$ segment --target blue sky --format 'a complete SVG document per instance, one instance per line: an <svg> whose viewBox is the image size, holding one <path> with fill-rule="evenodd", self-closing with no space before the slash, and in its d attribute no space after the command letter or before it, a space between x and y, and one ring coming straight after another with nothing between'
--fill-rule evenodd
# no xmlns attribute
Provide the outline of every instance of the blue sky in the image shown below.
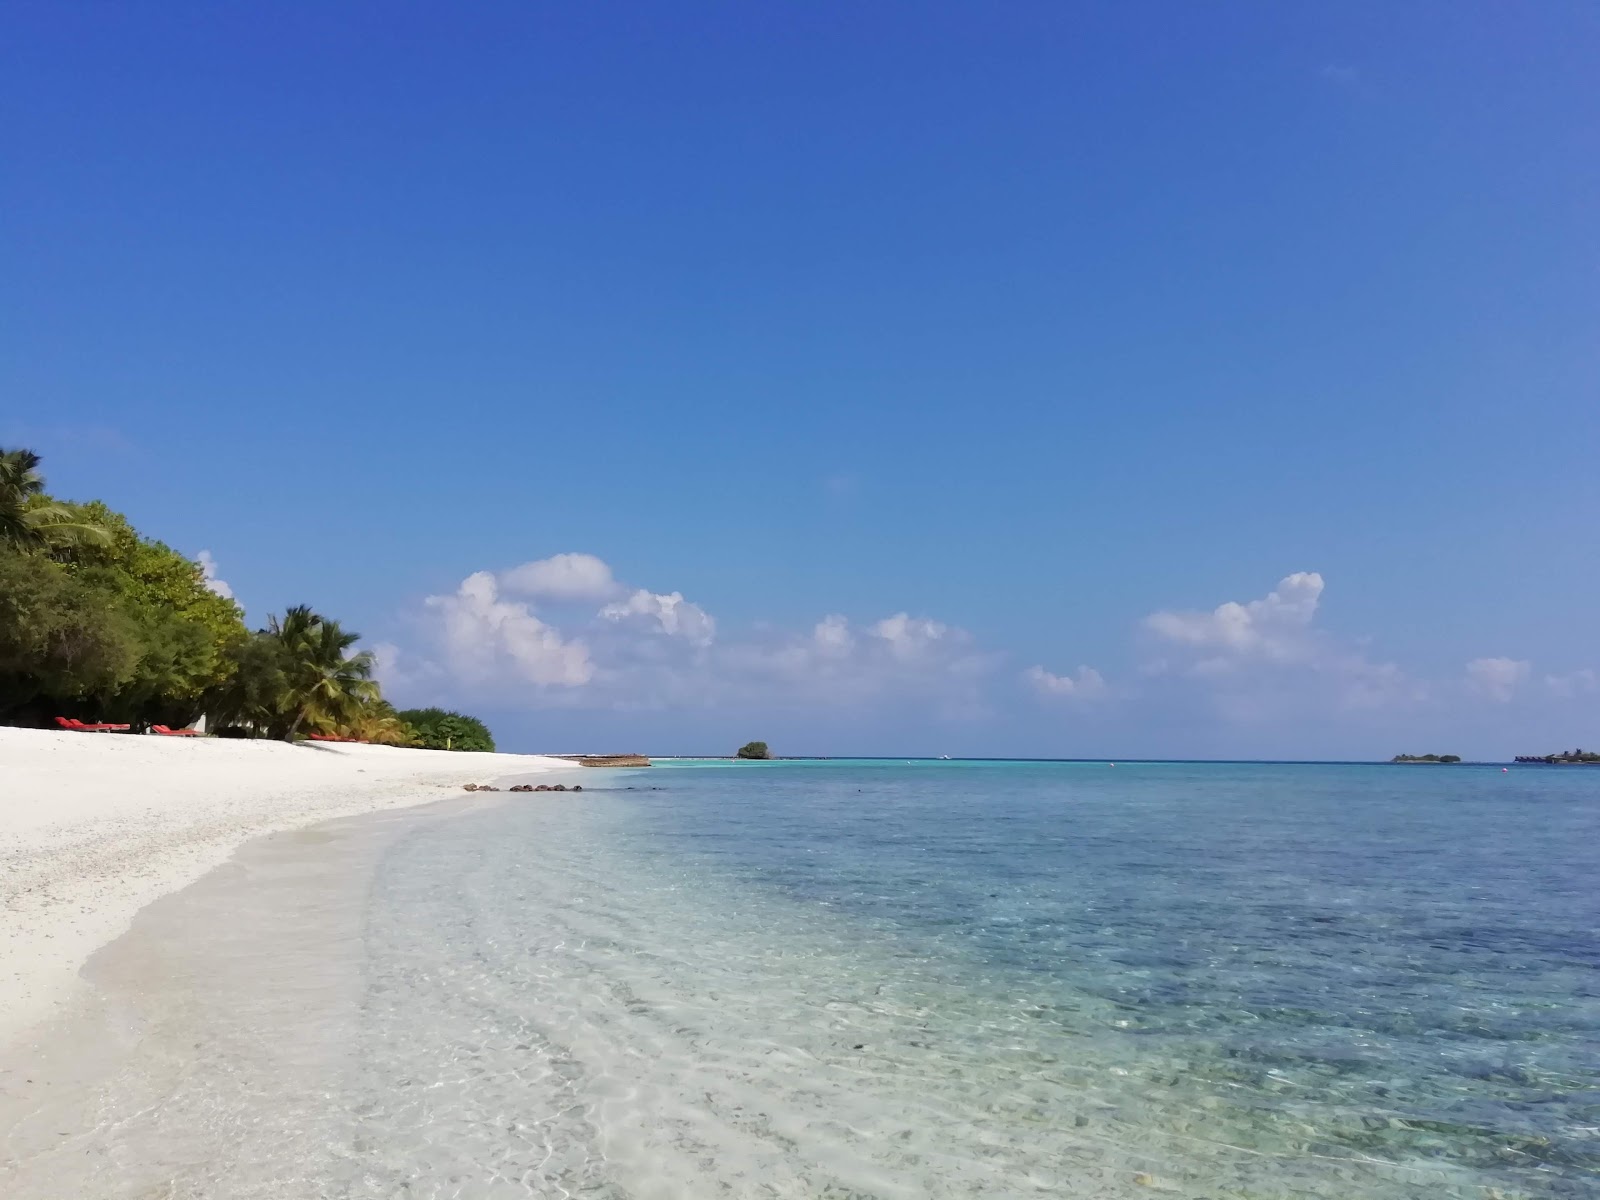
<svg viewBox="0 0 1600 1200"><path fill-rule="evenodd" d="M1382 757L1402 749L1501 755L1599 741L1600 361L1600 20L1588 5L1544 4L660 5L11 5L0 65L4 285L0 290L0 438L35 446L59 495L106 498L179 550L209 553L254 620L310 601L382 645L391 694L482 712L512 748L721 752L758 735L785 752Z"/></svg>

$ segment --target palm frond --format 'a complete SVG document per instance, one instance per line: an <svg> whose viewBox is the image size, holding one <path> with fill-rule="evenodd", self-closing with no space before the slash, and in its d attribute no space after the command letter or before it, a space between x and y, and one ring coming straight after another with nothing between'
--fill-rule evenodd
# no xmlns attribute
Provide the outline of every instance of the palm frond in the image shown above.
<svg viewBox="0 0 1600 1200"><path fill-rule="evenodd" d="M68 507L44 496L44 480L39 471L40 457L30 450L0 450L0 540L25 549L53 548L92 545L102 546L111 544L112 534L101 526L81 519Z"/></svg>

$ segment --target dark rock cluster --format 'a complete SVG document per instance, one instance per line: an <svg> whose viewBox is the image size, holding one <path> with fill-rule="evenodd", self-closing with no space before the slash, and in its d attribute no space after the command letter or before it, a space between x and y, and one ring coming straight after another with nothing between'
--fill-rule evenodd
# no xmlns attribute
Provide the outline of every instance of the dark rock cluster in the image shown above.
<svg viewBox="0 0 1600 1200"><path fill-rule="evenodd" d="M585 789L580 785L556 784L552 785L544 784L535 785L529 784L514 785L507 790L511 792L581 792ZM491 785L474 784L470 783L463 786L465 790L471 792L497 792L502 790Z"/></svg>

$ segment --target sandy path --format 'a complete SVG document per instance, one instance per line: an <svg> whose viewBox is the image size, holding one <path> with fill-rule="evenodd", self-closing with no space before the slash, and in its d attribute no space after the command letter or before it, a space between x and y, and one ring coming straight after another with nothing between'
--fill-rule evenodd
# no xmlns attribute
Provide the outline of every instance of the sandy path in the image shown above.
<svg viewBox="0 0 1600 1200"><path fill-rule="evenodd" d="M229 858L236 846L256 836L348 815L431 802L460 790L463 784L551 770L573 770L571 764L542 756L436 752L360 745L292 746L279 743L88 734L0 728L0 1045L23 1036L30 1027L53 1014L78 984L77 971L92 952L125 932L135 912L153 900L192 882Z"/></svg>

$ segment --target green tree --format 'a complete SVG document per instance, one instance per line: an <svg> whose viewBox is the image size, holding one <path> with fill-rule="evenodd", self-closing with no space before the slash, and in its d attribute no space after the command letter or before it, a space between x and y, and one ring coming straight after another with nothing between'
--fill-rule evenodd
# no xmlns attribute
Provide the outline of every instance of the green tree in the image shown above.
<svg viewBox="0 0 1600 1200"><path fill-rule="evenodd" d="M103 715L143 726L156 722L187 723L203 713L205 697L233 674L235 649L248 637L241 610L234 601L208 589L200 566L160 542L140 536L124 516L99 503L58 505L69 523L102 530L103 538L59 548L53 553L77 579L115 594L137 625L143 653L132 677L98 696Z"/></svg>
<svg viewBox="0 0 1600 1200"><path fill-rule="evenodd" d="M762 741L752 741L741 747L736 753L736 758L751 760L765 760L773 758L766 742Z"/></svg>
<svg viewBox="0 0 1600 1200"><path fill-rule="evenodd" d="M269 626L232 646L229 676L202 698L205 711L221 726L243 727L256 735L289 740L307 731L345 731L381 702L380 688L371 677L373 658L369 652L350 653L359 636L304 605L269 619Z"/></svg>
<svg viewBox="0 0 1600 1200"><path fill-rule="evenodd" d="M239 605L208 588L201 567L158 541L142 537L125 517L99 502L74 505L47 496L37 454L26 450L0 450L0 718L38 722L81 711L143 727L155 722L187 723L204 712L259 734L291 739L305 730L322 729L402 745L412 740L411 730L381 698L370 654L353 650L359 636L305 607L294 608L254 635L247 631Z"/></svg>
<svg viewBox="0 0 1600 1200"><path fill-rule="evenodd" d="M360 706L354 715L345 721L324 730L372 743L400 746L411 746L417 743L415 731L386 700L378 698Z"/></svg>
<svg viewBox="0 0 1600 1200"><path fill-rule="evenodd" d="M43 555L22 553L0 547L0 721L44 724L55 716L80 715L88 698L121 687L134 676L143 651L137 623L110 591L85 584Z"/></svg>
<svg viewBox="0 0 1600 1200"><path fill-rule="evenodd" d="M415 745L431 749L490 752L495 751L495 743L487 726L477 718L435 707L402 711L397 715L416 733Z"/></svg>
<svg viewBox="0 0 1600 1200"><path fill-rule="evenodd" d="M231 648L229 674L203 697L202 704L214 728L236 727L246 729L255 734L282 737L288 723L283 716L285 698L288 693L288 654L282 642L267 631L260 631L241 640Z"/></svg>
<svg viewBox="0 0 1600 1200"><path fill-rule="evenodd" d="M108 539L106 532L92 523L75 519L68 506L52 500L44 492L45 481L39 471L40 459L36 453L26 449L0 450L0 542L22 549L47 549L60 547L104 544Z"/></svg>
<svg viewBox="0 0 1600 1200"><path fill-rule="evenodd" d="M279 716L289 722L281 735L287 740L295 737L308 722L314 728L323 723L338 723L352 719L363 705L379 699L379 687L371 677L375 659L370 651L349 652L361 635L343 630L337 622L320 616L305 605L289 609L282 619L270 618L268 633L282 644L285 685Z"/></svg>

